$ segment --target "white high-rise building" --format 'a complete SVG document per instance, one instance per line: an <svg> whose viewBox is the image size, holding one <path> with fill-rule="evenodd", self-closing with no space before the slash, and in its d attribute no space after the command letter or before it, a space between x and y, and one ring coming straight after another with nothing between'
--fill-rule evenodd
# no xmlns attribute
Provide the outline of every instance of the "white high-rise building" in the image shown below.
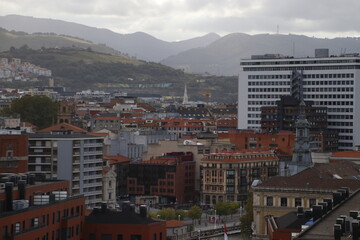
<svg viewBox="0 0 360 240"><path fill-rule="evenodd" d="M28 169L30 173L42 175L47 179L69 180L70 184L70 194L75 195L80 194L84 194L85 198L85 203L87 208L92 208L100 206L102 202L103 154L103 138L84 134L70 133L62 133L41 133L29 134L29 152Z"/></svg>
<svg viewBox="0 0 360 240"><path fill-rule="evenodd" d="M275 101L280 99L281 95L289 95L291 91L291 77L294 72L302 74L303 82L303 96L305 101L309 100L314 101L314 106L326 106L328 109L328 129L336 130L339 134L339 149L344 150L352 150L356 145L360 145L360 92L356 94L356 89L360 89L360 58L358 54L347 54L339 56L333 56L329 57L327 53L320 54L317 52L317 57L298 58L286 57L277 54L255 55L250 59L242 60L240 64L241 68L239 76L238 113L238 129L245 129L249 128L253 129L260 128L260 106L275 105Z"/></svg>

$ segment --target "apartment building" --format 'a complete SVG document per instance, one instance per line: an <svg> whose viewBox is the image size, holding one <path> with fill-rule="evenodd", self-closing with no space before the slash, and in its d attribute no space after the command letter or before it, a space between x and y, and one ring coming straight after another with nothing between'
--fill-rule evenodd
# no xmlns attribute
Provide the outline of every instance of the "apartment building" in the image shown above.
<svg viewBox="0 0 360 240"><path fill-rule="evenodd" d="M41 133L29 134L29 151L28 170L38 176L42 176L47 179L55 179L68 180L70 183L70 194L84 194L86 201L86 207L92 208L101 204L102 200L102 176L103 154L103 138L84 134L77 134L70 131L64 131L60 130L47 133Z"/></svg>
<svg viewBox="0 0 360 240"><path fill-rule="evenodd" d="M85 219L84 198L82 195L74 196L69 196L68 191L69 185L67 181L56 181L36 182L29 175L21 174L22 175L15 174L5 176L9 181L14 180L16 181L5 183L5 188L0 190L0 201L2 202L0 210L0 233L1 239L6 240L41 239L67 239L78 240L82 239L83 233L83 224Z"/></svg>
<svg viewBox="0 0 360 240"><path fill-rule="evenodd" d="M265 181L270 177L278 175L278 168L279 160L275 153L271 151L258 151L256 152L234 152L212 153L204 156L204 157L201 161L201 201L206 204L214 204L225 201L230 202L238 201L239 202L245 202L251 185L254 180L258 180Z"/></svg>
<svg viewBox="0 0 360 240"><path fill-rule="evenodd" d="M238 104L238 129L256 128L260 128L261 120L261 106L275 106L277 101L281 96L293 93L293 87L292 83L295 78L301 78L303 86L303 99L306 101L313 101L315 106L328 108L328 129L337 131L339 135L339 149L344 150L350 150L360 143L360 122L354 120L360 118L360 111L356 110L360 100L359 94L356 94L356 89L360 88L360 58L358 54L346 54L339 56L328 56L324 50L322 54L316 56L318 57L301 58L285 57L278 54L270 54L254 56L249 59L242 60L240 64Z"/></svg>
<svg viewBox="0 0 360 240"><path fill-rule="evenodd" d="M360 188L360 181L355 178L359 175L360 166L349 161L339 161L331 163L317 163L311 168L306 169L295 175L288 177L274 177L254 187L253 188L253 213L255 226L254 231L254 239L268 239L266 230L265 217L269 215L275 216L281 216L296 210L297 206L301 206L306 210L317 204L327 198L332 198L334 191L342 187L348 187L351 193Z"/></svg>
<svg viewBox="0 0 360 240"><path fill-rule="evenodd" d="M168 153L164 156L157 157L149 160L129 164L128 191L131 196L142 195L159 196L161 204L167 204L176 202L181 204L186 203L193 202L196 200L195 191L195 163L193 159L193 154L190 152L185 153L181 152L176 152L172 153Z"/></svg>

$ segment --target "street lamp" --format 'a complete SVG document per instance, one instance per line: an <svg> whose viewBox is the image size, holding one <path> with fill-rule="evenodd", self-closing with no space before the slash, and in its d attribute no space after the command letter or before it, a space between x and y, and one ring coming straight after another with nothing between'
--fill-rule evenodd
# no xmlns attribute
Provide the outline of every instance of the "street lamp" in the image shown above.
<svg viewBox="0 0 360 240"><path fill-rule="evenodd" d="M199 235L198 233L198 239L200 240L201 232L200 228L198 231Z"/></svg>
<svg viewBox="0 0 360 240"><path fill-rule="evenodd" d="M182 216L178 215L178 219L180 222L180 217Z"/></svg>
<svg viewBox="0 0 360 240"><path fill-rule="evenodd" d="M158 220L160 217L160 215L157 215Z"/></svg>

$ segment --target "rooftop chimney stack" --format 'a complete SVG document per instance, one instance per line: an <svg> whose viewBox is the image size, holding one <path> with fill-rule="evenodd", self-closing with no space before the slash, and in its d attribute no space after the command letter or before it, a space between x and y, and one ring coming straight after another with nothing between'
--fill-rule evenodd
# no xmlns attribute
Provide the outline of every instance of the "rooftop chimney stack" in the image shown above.
<svg viewBox="0 0 360 240"><path fill-rule="evenodd" d="M341 225L339 224L334 224L334 240L341 240L341 234L342 236L341 231Z"/></svg>
<svg viewBox="0 0 360 240"><path fill-rule="evenodd" d="M18 183L19 199L24 199L25 201L26 189L26 180L20 180Z"/></svg>
<svg viewBox="0 0 360 240"><path fill-rule="evenodd" d="M12 195L14 183L12 182L6 182L5 185L6 202L6 211L12 211L13 209L13 197Z"/></svg>

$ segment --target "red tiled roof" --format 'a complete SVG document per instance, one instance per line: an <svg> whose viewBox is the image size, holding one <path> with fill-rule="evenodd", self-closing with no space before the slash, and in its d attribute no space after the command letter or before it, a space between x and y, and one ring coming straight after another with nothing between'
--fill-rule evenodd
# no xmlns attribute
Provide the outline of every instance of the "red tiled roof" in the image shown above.
<svg viewBox="0 0 360 240"><path fill-rule="evenodd" d="M51 131L64 130L70 130L76 133L87 133L87 131L86 130L76 126L66 123L60 123L55 125L54 125L50 127L37 131L39 133L50 133Z"/></svg>
<svg viewBox="0 0 360 240"><path fill-rule="evenodd" d="M103 159L108 161L110 165L112 164L124 162L130 162L130 159L124 156L120 155L107 155L103 157Z"/></svg>
<svg viewBox="0 0 360 240"><path fill-rule="evenodd" d="M120 117L112 117L108 116L110 117L101 116L98 116L93 118L95 120L120 120Z"/></svg>
<svg viewBox="0 0 360 240"><path fill-rule="evenodd" d="M175 220L169 220L167 221L166 222L166 227L169 228L179 227L187 225L187 223L181 221Z"/></svg>
<svg viewBox="0 0 360 240"><path fill-rule="evenodd" d="M93 132L88 132L87 134L89 135L102 137L106 137L108 134L109 133L97 132L99 133Z"/></svg>
<svg viewBox="0 0 360 240"><path fill-rule="evenodd" d="M335 190L341 187L349 187L353 191L360 188L360 181L355 179L351 179L350 177L359 175L360 166L352 162L348 161L338 161L340 162L328 163L319 163L314 165L314 167L309 168L295 175L288 177L274 177L262 183L254 188L267 189L298 189L321 190ZM335 174L343 179L338 179L334 177Z"/></svg>
<svg viewBox="0 0 360 240"><path fill-rule="evenodd" d="M349 158L360 158L360 152L354 151L341 151L337 152L333 152L331 156L332 157Z"/></svg>

